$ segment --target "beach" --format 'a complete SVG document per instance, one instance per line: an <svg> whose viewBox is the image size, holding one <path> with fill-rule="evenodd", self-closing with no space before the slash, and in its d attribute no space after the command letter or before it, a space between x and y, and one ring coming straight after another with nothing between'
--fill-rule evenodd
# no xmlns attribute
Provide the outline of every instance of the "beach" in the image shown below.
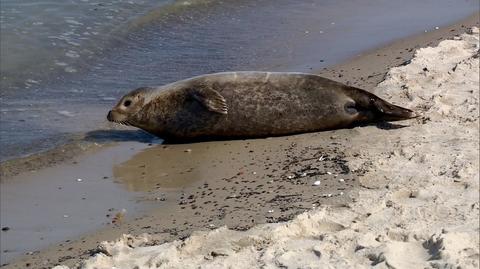
<svg viewBox="0 0 480 269"><path fill-rule="evenodd" d="M2 194L19 189L8 199L34 201L33 194L15 198L21 191L16 182L36 182L37 189L48 186L52 193L66 193L61 203L73 203L70 211L60 208L51 211L34 209L28 214L38 214L38 218L58 218L57 230L49 231L52 236L75 222L76 233L64 232L68 240L53 243L12 259L5 268L49 268L59 265L75 268L83 264L84 268L151 268L158 265L162 268L274 268L373 267L383 268L448 267L477 268L479 255L478 152L478 27L478 13L456 23L394 41L381 47L362 52L341 63L310 71L335 80L366 89L393 103L413 109L421 114L419 118L407 121L275 138L163 145L149 136L131 129L117 129L118 138L104 130L92 131L82 138L89 142L61 146L41 154L2 163ZM28 236L13 224L2 236L10 235L12 240L28 240ZM94 215L91 221L102 225L83 223ZM41 206L52 207L55 201L51 201ZM4 254L12 253L7 243ZM110 139L116 143L100 143ZM68 184L59 180L69 178Z"/></svg>
<svg viewBox="0 0 480 269"><path fill-rule="evenodd" d="M226 226L207 232L195 232L186 239L162 244L155 244L155 235L125 235L114 241L102 242L96 255L84 262L83 268L291 268L322 268L326 267L345 268L433 268L446 267L479 268L479 192L478 98L479 92L479 29L475 27L459 37L441 42L438 46L418 49L410 63L390 69L385 79L375 89L376 93L388 96L389 100L400 102L408 100L423 117L386 130L371 126L336 132L339 137L347 137L344 149L347 163L353 171L365 171L358 179L360 185L353 201L347 205L335 206L326 203L285 223L258 225L246 231L231 230ZM371 145L366 151L364 144Z"/></svg>

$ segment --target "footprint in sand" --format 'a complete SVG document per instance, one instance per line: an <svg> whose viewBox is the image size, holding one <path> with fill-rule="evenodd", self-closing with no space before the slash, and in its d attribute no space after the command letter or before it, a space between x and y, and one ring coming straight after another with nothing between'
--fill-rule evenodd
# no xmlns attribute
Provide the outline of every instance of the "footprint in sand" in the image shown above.
<svg viewBox="0 0 480 269"><path fill-rule="evenodd" d="M429 261L439 259L440 251L442 247L442 242L440 241L433 242L427 241L423 243L418 241L410 242L392 241L386 245L385 251L383 253L383 257L385 262L389 267L394 268L421 268L430 267Z"/></svg>

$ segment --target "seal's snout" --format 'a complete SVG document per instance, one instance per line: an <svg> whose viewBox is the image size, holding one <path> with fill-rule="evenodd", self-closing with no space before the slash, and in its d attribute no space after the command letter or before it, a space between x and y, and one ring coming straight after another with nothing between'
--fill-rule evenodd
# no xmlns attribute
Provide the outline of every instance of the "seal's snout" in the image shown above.
<svg viewBox="0 0 480 269"><path fill-rule="evenodd" d="M107 115L107 120L110 122L112 122L126 125L127 124L132 124L129 122L133 122L130 118L129 120L129 115L127 115L120 110L120 112L117 108L113 108L115 109L110 110Z"/></svg>
<svg viewBox="0 0 480 269"><path fill-rule="evenodd" d="M111 110L110 110L107 115L107 120L109 121L113 121L112 112Z"/></svg>

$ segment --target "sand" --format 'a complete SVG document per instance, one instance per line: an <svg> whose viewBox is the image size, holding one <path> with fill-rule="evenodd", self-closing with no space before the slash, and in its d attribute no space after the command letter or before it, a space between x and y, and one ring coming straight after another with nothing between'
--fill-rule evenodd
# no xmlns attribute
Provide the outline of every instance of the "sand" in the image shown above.
<svg viewBox="0 0 480 269"><path fill-rule="evenodd" d="M82 268L326 268L479 268L479 191L479 29L474 27L471 32L451 40L443 41L437 46L418 49L410 63L390 70L385 79L373 91L395 103L407 104L422 115L418 118L404 122L388 131L371 126L342 131L357 134L348 136L346 158L351 169L366 171L359 179L361 188L355 201L342 208L321 205L316 209L300 215L290 222L260 225L246 231L235 231L224 227L206 232L196 232L186 239L158 245L150 245L151 237L147 234L136 236L125 235L116 241L102 242L96 255L82 263Z"/></svg>
<svg viewBox="0 0 480 269"><path fill-rule="evenodd" d="M139 152L129 160L113 167L113 173L127 189L139 191L151 190L144 199L159 199L159 207L144 215L128 218L123 222L22 257L10 263L4 268L49 268L61 264L74 268L85 262L85 266L109 267L115 263L129 264L141 263L140 268L156 265L155 261L163 261L166 269L170 265L183 268L196 264L209 268L231 264L233 268L254 268L264 264L266 269L294 265L305 269L311 264L335 267L372 266L385 267L410 262L416 266L401 265L396 268L415 267L419 264L427 266L463 263L466 268L478 261L478 188L478 178L471 176L478 171L478 110L457 110L455 104L464 102L478 109L478 86L470 92L451 92L460 82L463 87L473 87L475 78L470 79L473 69L478 75L478 67L460 63L451 77L436 63L422 64L429 59L438 60L442 57L417 57L412 64L393 69L382 83L388 70L411 59L417 48L432 45L466 31L466 26L478 25L478 15L462 22L436 31L398 41L383 48L365 53L343 64L318 72L323 75L353 85L369 89L392 102L422 112L422 118L390 125L366 126L357 128L268 139L202 143L187 145L152 146ZM465 48L448 46L451 51L441 51L448 67L472 56L472 52ZM187 177L179 176L188 171L200 178L190 184ZM162 167L153 161L152 157L170 161ZM62 164L54 164L55 169L62 169ZM179 177L185 179L180 184L175 179ZM432 55L435 48L425 52ZM320 186L312 185L319 179ZM173 168L175 162L183 164Z"/></svg>

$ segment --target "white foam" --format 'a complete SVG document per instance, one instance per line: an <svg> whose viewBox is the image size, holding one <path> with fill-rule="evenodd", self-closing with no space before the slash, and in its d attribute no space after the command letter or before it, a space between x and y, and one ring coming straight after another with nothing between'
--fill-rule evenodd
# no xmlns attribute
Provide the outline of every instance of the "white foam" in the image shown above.
<svg viewBox="0 0 480 269"><path fill-rule="evenodd" d="M75 115L75 114L69 111L65 110L59 110L61 111L57 111L57 113L63 116L70 117L76 116Z"/></svg>
<svg viewBox="0 0 480 269"><path fill-rule="evenodd" d="M64 54L68 57L73 58L77 58L81 56L78 53L78 52L71 50L68 51Z"/></svg>

